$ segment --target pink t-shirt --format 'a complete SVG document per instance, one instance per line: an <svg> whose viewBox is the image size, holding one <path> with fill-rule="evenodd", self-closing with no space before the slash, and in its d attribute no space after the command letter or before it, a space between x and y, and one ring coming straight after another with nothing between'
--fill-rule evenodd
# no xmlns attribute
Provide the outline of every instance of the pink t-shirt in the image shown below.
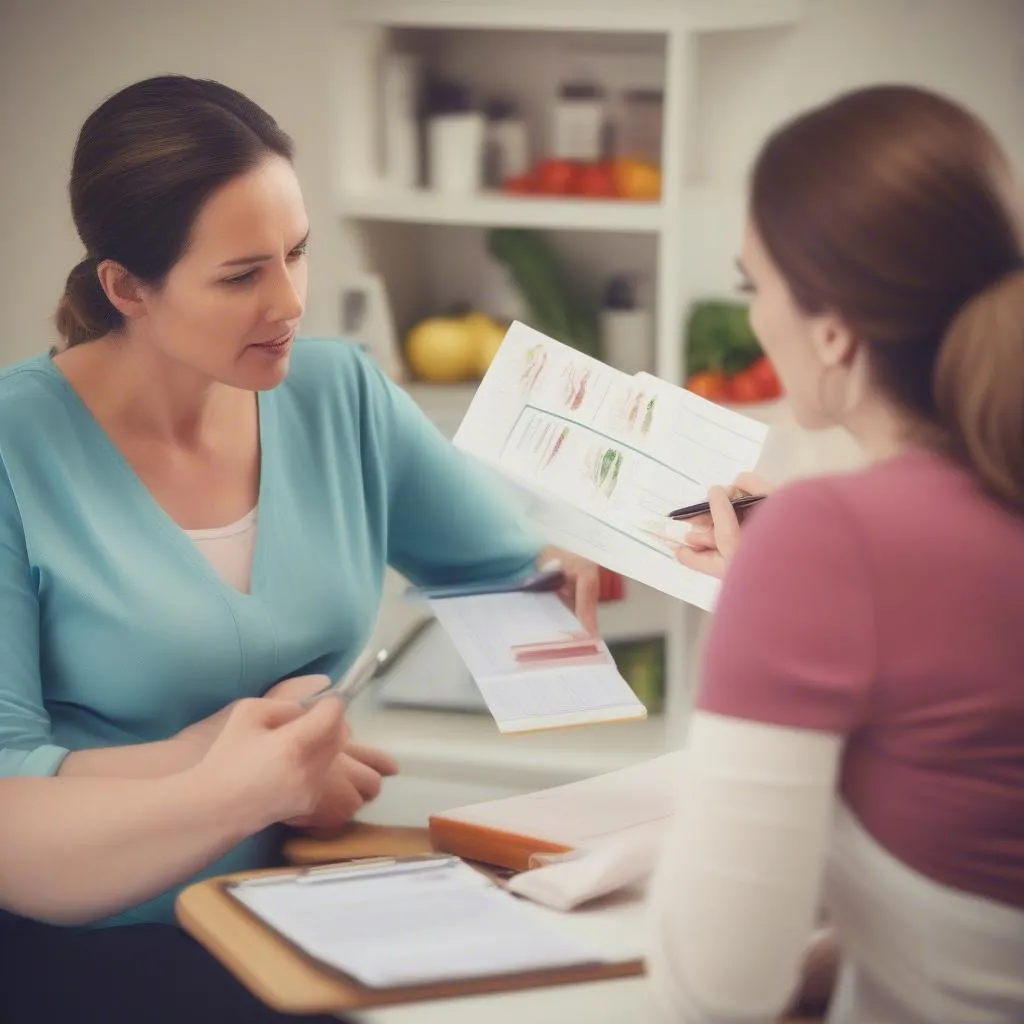
<svg viewBox="0 0 1024 1024"><path fill-rule="evenodd" d="M847 736L841 782L842 796L867 830L893 855L934 881L1024 908L1024 520L982 495L971 475L935 454L918 450L854 473L790 484L753 512L724 584L706 648L699 707L717 714L794 727L829 731Z"/></svg>

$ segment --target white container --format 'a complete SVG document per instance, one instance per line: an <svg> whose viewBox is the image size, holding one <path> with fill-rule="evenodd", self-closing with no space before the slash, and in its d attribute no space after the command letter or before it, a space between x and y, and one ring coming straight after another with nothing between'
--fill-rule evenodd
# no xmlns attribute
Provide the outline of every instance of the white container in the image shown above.
<svg viewBox="0 0 1024 1024"><path fill-rule="evenodd" d="M601 355L602 360L628 374L654 371L654 338L650 310L638 304L635 285L628 277L613 278L609 284L604 305L600 313L599 324Z"/></svg>
<svg viewBox="0 0 1024 1024"><path fill-rule="evenodd" d="M598 162L603 156L606 112L603 93L598 87L587 83L566 83L561 88L552 113L551 156L555 159L586 163Z"/></svg>
<svg viewBox="0 0 1024 1024"><path fill-rule="evenodd" d="M420 140L417 116L420 82L420 63L416 57L404 54L390 54L385 57L382 72L382 104L383 179L389 187L404 190L414 189L419 185L420 169Z"/></svg>
<svg viewBox="0 0 1024 1024"><path fill-rule="evenodd" d="M482 189L483 168L486 122L482 112L468 111L432 116L427 123L428 175L429 187L441 193L455 195L475 194Z"/></svg>

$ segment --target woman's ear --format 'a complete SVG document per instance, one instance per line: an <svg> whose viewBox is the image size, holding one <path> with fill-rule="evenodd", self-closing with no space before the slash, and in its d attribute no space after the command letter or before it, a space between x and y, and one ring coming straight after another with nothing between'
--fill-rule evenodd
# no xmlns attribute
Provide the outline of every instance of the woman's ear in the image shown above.
<svg viewBox="0 0 1024 1024"><path fill-rule="evenodd" d="M844 321L832 314L825 314L815 318L811 325L810 336L812 346L822 366L826 369L843 366L849 366L854 361L859 347L854 333Z"/></svg>
<svg viewBox="0 0 1024 1024"><path fill-rule="evenodd" d="M104 260L96 267L99 281L110 303L127 319L137 319L145 314L144 290L140 281L114 260Z"/></svg>

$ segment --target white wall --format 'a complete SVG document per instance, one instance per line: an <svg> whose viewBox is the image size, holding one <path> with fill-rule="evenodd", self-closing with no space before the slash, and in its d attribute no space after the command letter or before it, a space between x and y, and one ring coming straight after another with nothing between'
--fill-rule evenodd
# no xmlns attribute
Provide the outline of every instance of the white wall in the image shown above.
<svg viewBox="0 0 1024 1024"><path fill-rule="evenodd" d="M305 323L312 332L337 330L332 268L337 262L337 240L330 188L328 75L336 8L327 0L0 0L0 226L0 365L45 349L54 338L50 318L68 271L83 255L70 218L66 187L76 133L85 117L106 95L135 80L169 71L218 79L242 91L266 108L297 142L297 164L313 224L310 302Z"/></svg>
<svg viewBox="0 0 1024 1024"><path fill-rule="evenodd" d="M82 255L70 221L65 188L76 131L89 111L108 93L137 78L168 71L219 78L261 102L297 140L298 162L314 229L310 301L305 326L311 332L332 330L335 324L335 278L342 252L332 213L330 63L337 0L0 0L0 124L3 152L0 168L0 364L42 350L53 340L49 319L67 271ZM909 80L937 87L967 102L992 123L1020 167L1024 168L1024 0L806 0L807 20L794 30L707 37L700 48L694 177L715 184L741 183L752 152L767 129L791 112L849 86L876 80Z"/></svg>

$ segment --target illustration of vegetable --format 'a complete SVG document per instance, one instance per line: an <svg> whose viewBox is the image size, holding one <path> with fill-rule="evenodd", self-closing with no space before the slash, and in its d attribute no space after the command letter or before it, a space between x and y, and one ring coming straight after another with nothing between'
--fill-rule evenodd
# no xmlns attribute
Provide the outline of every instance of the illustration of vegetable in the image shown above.
<svg viewBox="0 0 1024 1024"><path fill-rule="evenodd" d="M605 451L597 465L595 475L595 484L609 496L614 492L623 458L622 452L614 448L610 448Z"/></svg>
<svg viewBox="0 0 1024 1024"><path fill-rule="evenodd" d="M534 345L526 352L526 365L520 377L520 382L527 391L532 390L538 382L547 361L547 353L542 345Z"/></svg>
<svg viewBox="0 0 1024 1024"><path fill-rule="evenodd" d="M543 465L542 468L549 466L556 456L563 445L571 429L567 426L562 428Z"/></svg>
<svg viewBox="0 0 1024 1024"><path fill-rule="evenodd" d="M647 435L651 428L653 421L653 415L656 402L656 396L651 398L647 404L643 422L641 428L641 433Z"/></svg>

